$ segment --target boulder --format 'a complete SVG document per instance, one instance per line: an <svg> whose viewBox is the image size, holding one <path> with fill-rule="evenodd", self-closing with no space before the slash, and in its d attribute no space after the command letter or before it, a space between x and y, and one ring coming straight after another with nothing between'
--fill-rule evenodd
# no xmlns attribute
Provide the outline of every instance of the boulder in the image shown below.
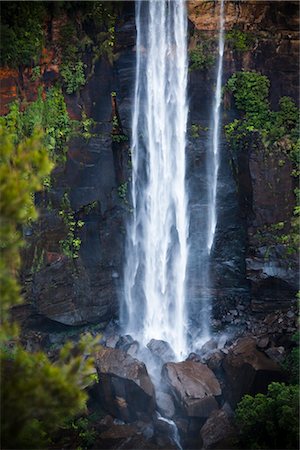
<svg viewBox="0 0 300 450"><path fill-rule="evenodd" d="M192 361L184 361L179 363L168 363L163 366L162 373L163 378L169 387L172 394L176 401L183 410L186 415L190 417L208 417L212 411L218 408L216 397L221 395L221 388L217 379L211 370L204 364Z"/></svg>
<svg viewBox="0 0 300 450"><path fill-rule="evenodd" d="M223 367L225 371L226 381L226 389L224 393L230 404L234 407L244 394L248 393L254 395L259 392L263 393L267 391L268 384L274 381L283 381L283 374L278 364L270 359L262 352L256 348L256 341L252 338L246 337L238 340L230 349L223 362Z"/></svg>
<svg viewBox="0 0 300 450"><path fill-rule="evenodd" d="M175 411L175 406L172 397L168 394L164 392L159 391L157 392L156 393L156 401L158 409L161 413L163 417L170 418L174 417Z"/></svg>
<svg viewBox="0 0 300 450"><path fill-rule="evenodd" d="M103 348L96 355L95 362L98 375L99 381L96 387L96 394L102 405L110 414L127 422L131 422L146 417L150 418L155 408L155 394L153 385L146 368L144 364L119 349Z"/></svg>
<svg viewBox="0 0 300 450"><path fill-rule="evenodd" d="M107 430L101 433L98 438L96 443L98 448L105 449L111 448L134 449L158 449L159 447L152 442L145 438L144 434L136 424L114 424Z"/></svg>
<svg viewBox="0 0 300 450"><path fill-rule="evenodd" d="M230 448L227 441L235 435L235 430L233 426L230 418L228 414L223 410L217 410L213 411L203 426L200 431L200 435L202 439L203 443L202 449L215 449Z"/></svg>
<svg viewBox="0 0 300 450"><path fill-rule="evenodd" d="M159 361L163 363L172 361L176 359L175 355L172 349L168 343L168 342L161 340L152 339L147 345L147 346L155 358L159 360Z"/></svg>
<svg viewBox="0 0 300 450"><path fill-rule="evenodd" d="M278 346L280 347L271 347L265 350L265 352L269 358L279 364L283 363L286 357L286 353L284 347L282 346Z"/></svg>

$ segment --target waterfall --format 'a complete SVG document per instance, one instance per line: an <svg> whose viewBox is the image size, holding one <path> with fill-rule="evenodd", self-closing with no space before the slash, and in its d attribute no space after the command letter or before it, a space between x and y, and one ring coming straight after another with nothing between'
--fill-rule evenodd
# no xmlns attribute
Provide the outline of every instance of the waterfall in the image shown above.
<svg viewBox="0 0 300 450"><path fill-rule="evenodd" d="M220 115L222 80L223 64L224 42L224 0L221 0L220 10L219 29L218 56L217 79L214 102L213 113L213 130L211 152L212 153L209 164L210 166L210 173L209 182L211 183L209 187L208 204L209 205L208 212L207 243L207 248L208 254L210 254L214 240L217 222L217 186L219 166L220 129Z"/></svg>
<svg viewBox="0 0 300 450"><path fill-rule="evenodd" d="M188 249L187 241L188 229L187 198L185 186L185 149L187 114L186 88L187 84L187 22L185 0L136 1L136 72L131 144L132 150L132 178L131 182L132 218L127 228L126 262L124 272L124 288L125 298L121 311L121 317L125 330L146 345L153 338L168 341L178 358L186 353L186 329L185 284Z"/></svg>
<svg viewBox="0 0 300 450"><path fill-rule="evenodd" d="M199 308L201 319L201 334L193 341L193 349L196 350L204 344L211 336L210 329L210 311L212 303L211 294L212 283L211 276L211 251L214 243L217 220L217 190L219 166L220 134L221 95L222 87L223 56L224 50L224 0L221 0L220 5L219 27L218 46L218 55L216 75L216 87L213 100L211 126L211 133L206 160L207 180L207 218L205 234L206 239L203 244L203 251L201 257L199 278L202 287L200 308Z"/></svg>

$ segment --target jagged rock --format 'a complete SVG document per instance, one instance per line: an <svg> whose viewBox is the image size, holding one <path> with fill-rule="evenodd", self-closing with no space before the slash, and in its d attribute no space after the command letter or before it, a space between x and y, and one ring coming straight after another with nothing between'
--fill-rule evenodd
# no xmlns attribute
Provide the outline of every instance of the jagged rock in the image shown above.
<svg viewBox="0 0 300 450"><path fill-rule="evenodd" d="M80 261L76 261L77 271L75 271L73 262L64 259L40 270L34 277L33 296L37 313L47 318L61 323L67 325L78 325L90 322L109 320L117 312L117 305L114 289L112 284L111 275L105 270L99 270L97 282L97 286L90 283L89 273ZM101 295L98 292L103 288ZM109 277L111 281L108 283Z"/></svg>
<svg viewBox="0 0 300 450"><path fill-rule="evenodd" d="M136 358L138 355L139 350L140 346L138 342L139 341L133 341L128 347L126 351L127 353L128 354L134 358Z"/></svg>
<svg viewBox="0 0 300 450"><path fill-rule="evenodd" d="M156 394L156 400L157 406L163 417L171 418L174 416L175 412L175 408L173 400L171 396L165 392L157 391Z"/></svg>
<svg viewBox="0 0 300 450"><path fill-rule="evenodd" d="M175 360L175 355L172 349L168 343L168 342L161 340L152 339L147 345L147 346L153 355L157 358L163 363Z"/></svg>
<svg viewBox="0 0 300 450"><path fill-rule="evenodd" d="M203 443L202 449L214 449L231 448L228 445L228 440L233 437L236 433L231 420L228 414L223 410L217 410L213 411L203 426L200 431L200 435L202 439Z"/></svg>
<svg viewBox="0 0 300 450"><path fill-rule="evenodd" d="M116 345L116 348L126 351L129 347L134 341L134 339L129 335L124 335L122 336L121 336Z"/></svg>
<svg viewBox="0 0 300 450"><path fill-rule="evenodd" d="M256 348L256 343L255 339L246 337L240 339L230 348L228 353L223 362L223 367L225 371L226 379L226 389L224 393L233 408L245 393L254 394L259 392L263 393L267 391L268 384L274 381L282 381L284 377L279 366Z"/></svg>
<svg viewBox="0 0 300 450"><path fill-rule="evenodd" d="M269 344L269 337L267 336L262 336L257 339L257 344L256 342L257 347L261 349L265 349Z"/></svg>
<svg viewBox="0 0 300 450"><path fill-rule="evenodd" d="M110 348L115 348L120 338L120 336L116 335L111 335L113 336L109 336L106 340L105 345Z"/></svg>
<svg viewBox="0 0 300 450"><path fill-rule="evenodd" d="M188 361L200 362L202 361L201 356L194 352L190 353L186 359Z"/></svg>
<svg viewBox="0 0 300 450"><path fill-rule="evenodd" d="M286 356L285 350L284 347L280 346L278 347L271 347L265 350L265 352L271 360L275 361L277 363L281 364L284 360Z"/></svg>
<svg viewBox="0 0 300 450"><path fill-rule="evenodd" d="M213 371L219 370L221 368L223 359L224 359L224 353L220 350L218 350L210 355L207 361L207 364L209 368Z"/></svg>
<svg viewBox="0 0 300 450"><path fill-rule="evenodd" d="M158 449L159 447L155 444L153 442L149 442L137 425L138 424L114 424L107 430L102 432L96 442L97 446L96 448L109 449L107 448L130 449Z"/></svg>
<svg viewBox="0 0 300 450"><path fill-rule="evenodd" d="M217 348L218 344L218 342L213 338L212 338L204 344L201 348L200 352L204 354L205 353L211 352L213 350Z"/></svg>
<svg viewBox="0 0 300 450"><path fill-rule="evenodd" d="M185 361L178 363L168 363L163 366L162 373L163 378L169 387L172 394L176 401L183 410L186 415L192 417L208 417L211 412L219 407L216 398L221 395L221 388L217 379L211 370L204 364L191 361Z"/></svg>
<svg viewBox="0 0 300 450"><path fill-rule="evenodd" d="M127 422L131 422L145 416L150 417L155 409L155 394L153 385L146 368L144 364L119 349L110 349L102 348L96 355L95 362L98 375L99 381L96 387L97 396L100 398L102 406L111 414Z"/></svg>

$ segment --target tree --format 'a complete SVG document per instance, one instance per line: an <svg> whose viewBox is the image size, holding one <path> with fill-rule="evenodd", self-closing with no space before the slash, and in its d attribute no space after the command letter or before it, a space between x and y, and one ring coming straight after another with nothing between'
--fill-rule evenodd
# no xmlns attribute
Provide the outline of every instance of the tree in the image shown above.
<svg viewBox="0 0 300 450"><path fill-rule="evenodd" d="M17 278L19 263L19 249L24 243L22 237L22 227L37 217L37 212L34 203L34 193L41 189L44 177L49 174L52 167L47 151L43 144L44 138L42 131L33 130L31 137L18 140L15 125L4 127L0 123L0 139L1 143L0 166L0 210L1 214L0 233L1 252L0 257L0 270L2 323L0 339L1 374L1 440L2 448L10 449L43 448L48 444L51 435L66 419L85 408L86 394L83 389L87 383L93 362L88 352L91 347L91 339L89 335L83 336L75 347L68 342L61 350L56 362L51 362L43 352L29 353L22 346L18 338L19 332L18 327L11 322L10 313L11 307L21 301L20 290Z"/></svg>
<svg viewBox="0 0 300 450"><path fill-rule="evenodd" d="M283 383L274 382L269 385L267 394L258 394L253 397L249 395L245 395L237 406L236 415L236 421L240 428L241 436L241 440L245 448L266 449L294 449L298 448L299 391L299 386L295 385L286 385Z"/></svg>

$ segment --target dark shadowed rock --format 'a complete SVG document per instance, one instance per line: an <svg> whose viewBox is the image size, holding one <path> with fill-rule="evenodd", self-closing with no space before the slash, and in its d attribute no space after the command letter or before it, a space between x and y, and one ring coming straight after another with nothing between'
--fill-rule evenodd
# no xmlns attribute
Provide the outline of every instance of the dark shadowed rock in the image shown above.
<svg viewBox="0 0 300 450"><path fill-rule="evenodd" d="M144 416L151 416L155 407L155 395L154 388L144 363L141 362L122 351L117 349L109 349L103 348L96 354L96 365L99 381L96 388L97 394L103 407L112 415L128 422L131 422Z"/></svg>
<svg viewBox="0 0 300 450"><path fill-rule="evenodd" d="M265 352L269 358L277 363L282 364L286 357L286 353L285 350L283 346L278 346L280 347L272 347L265 350Z"/></svg>
<svg viewBox="0 0 300 450"><path fill-rule="evenodd" d="M283 381L283 375L278 364L270 359L256 348L256 343L255 339L246 337L239 339L235 345L231 347L223 362L223 366L226 376L226 385L225 396L233 407L242 397L245 393L254 394L259 392L266 393L268 384L274 381Z"/></svg>
<svg viewBox="0 0 300 450"><path fill-rule="evenodd" d="M127 349L126 350L127 354L133 357L134 358L136 358L138 355L139 350L140 346L138 342L139 341L134 341L130 344L129 344Z"/></svg>
<svg viewBox="0 0 300 450"><path fill-rule="evenodd" d="M202 439L203 443L202 449L221 449L230 448L227 441L235 435L235 430L232 424L232 421L227 413L223 410L217 410L213 411L203 426L200 431L200 435Z"/></svg>
<svg viewBox="0 0 300 450"><path fill-rule="evenodd" d="M204 344L201 348L200 352L203 354L210 352L217 348L218 344L218 342L214 339L212 338Z"/></svg>
<svg viewBox="0 0 300 450"><path fill-rule="evenodd" d="M209 357L207 361L207 364L210 369L214 371L221 369L222 362L224 358L224 353L220 350L215 351L217 352L212 353Z"/></svg>
<svg viewBox="0 0 300 450"><path fill-rule="evenodd" d="M99 269L97 282L97 286L92 284L87 270L82 264L80 260L76 261L76 271L73 262L63 257L62 259L41 269L35 276L32 294L37 313L44 317L61 323L67 325L78 325L90 322L109 320L117 312L117 303L114 297L112 285L107 285L107 279L112 277L106 270ZM101 292L101 285L104 289L99 295L99 289Z"/></svg>
<svg viewBox="0 0 300 450"><path fill-rule="evenodd" d="M194 352L193 352L189 354L186 360L188 361L201 362L201 356Z"/></svg>
<svg viewBox="0 0 300 450"><path fill-rule="evenodd" d="M121 336L116 345L116 348L126 351L126 350L129 346L134 341L132 337L129 335L123 335L125 336Z"/></svg>
<svg viewBox="0 0 300 450"><path fill-rule="evenodd" d="M215 397L221 395L221 388L217 379L211 370L204 364L191 361L185 361L178 363L168 363L163 366L162 373L163 378L170 388L172 394L187 416L194 417L208 417L211 412L219 407Z"/></svg>
<svg viewBox="0 0 300 450"><path fill-rule="evenodd" d="M157 358L163 363L175 360L175 355L172 349L168 343L168 342L161 340L152 339L147 345L147 346L153 355Z"/></svg>
<svg viewBox="0 0 300 450"><path fill-rule="evenodd" d="M149 442L148 438L145 438L144 434L140 428L137 424L114 424L107 430L101 433L96 443L98 448L105 449L145 449L157 449L159 448L153 441Z"/></svg>
<svg viewBox="0 0 300 450"><path fill-rule="evenodd" d="M171 418L174 416L175 412L175 408L174 403L172 398L169 394L159 391L157 392L156 393L156 400L157 406L163 417Z"/></svg>

